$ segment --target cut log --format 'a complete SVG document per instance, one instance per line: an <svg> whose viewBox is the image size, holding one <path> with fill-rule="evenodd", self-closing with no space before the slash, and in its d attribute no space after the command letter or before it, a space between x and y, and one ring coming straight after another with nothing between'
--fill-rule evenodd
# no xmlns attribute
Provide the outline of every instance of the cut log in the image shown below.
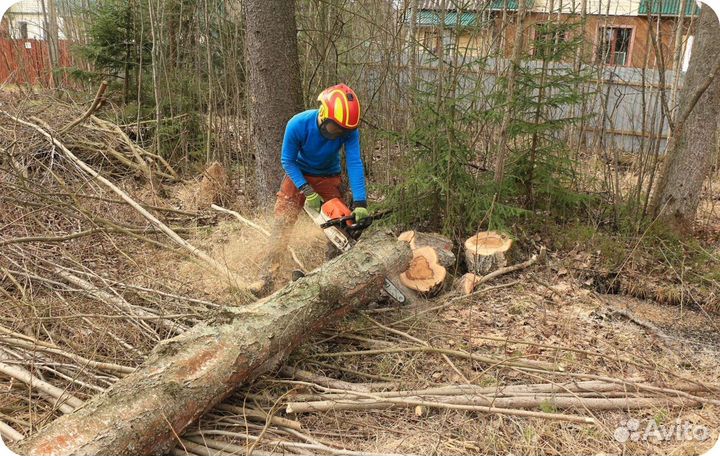
<svg viewBox="0 0 720 456"><path fill-rule="evenodd" d="M398 236L398 240L408 242L413 250L424 247L432 247L437 254L439 263L447 269L451 269L455 267L456 263L456 258L453 249L454 245L452 240L442 235L434 233L426 233L414 231L405 231Z"/></svg>
<svg viewBox="0 0 720 456"><path fill-rule="evenodd" d="M107 392L95 397L73 413L59 418L35 434L19 442L12 450L24 455L64 455L95 454L131 455L168 454L176 443L176 437L205 412L229 395L237 386L271 370L309 334L315 334L327 323L336 321L355 307L370 302L380 294L386 275L406 268L412 256L409 246L384 233L379 233L359 243L350 251L270 296L247 306L222 308L213 321L197 325L185 333L160 343L138 369L117 382Z"/></svg>
<svg viewBox="0 0 720 456"><path fill-rule="evenodd" d="M413 250L413 258L407 270L400 275L400 281L406 287L419 293L426 295L432 295L441 289L447 275L446 270L438 261L438 258L434 248L428 246Z"/></svg>
<svg viewBox="0 0 720 456"><path fill-rule="evenodd" d="M512 240L506 234L493 231L479 232L465 241L464 246L464 253L468 271L478 274L484 275L489 273L496 269L506 266L507 260L505 255L512 245Z"/></svg>
<svg viewBox="0 0 720 456"><path fill-rule="evenodd" d="M475 274L470 272L465 274L455 281L453 285L454 289L464 295L467 295L473 292L476 286L481 283L482 276Z"/></svg>

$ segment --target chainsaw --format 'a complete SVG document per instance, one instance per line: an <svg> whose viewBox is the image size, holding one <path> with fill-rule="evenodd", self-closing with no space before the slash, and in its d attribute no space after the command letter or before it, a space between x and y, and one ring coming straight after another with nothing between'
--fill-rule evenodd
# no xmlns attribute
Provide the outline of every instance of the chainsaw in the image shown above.
<svg viewBox="0 0 720 456"><path fill-rule="evenodd" d="M355 244L364 230L371 226L374 220L378 219L385 214L378 214L369 216L356 223L355 217L343 201L336 197L323 203L319 212L312 208L306 203L303 209L323 231L329 241L343 253L351 249ZM392 299L401 304L407 300L402 292L393 282L386 278L384 284L384 290Z"/></svg>

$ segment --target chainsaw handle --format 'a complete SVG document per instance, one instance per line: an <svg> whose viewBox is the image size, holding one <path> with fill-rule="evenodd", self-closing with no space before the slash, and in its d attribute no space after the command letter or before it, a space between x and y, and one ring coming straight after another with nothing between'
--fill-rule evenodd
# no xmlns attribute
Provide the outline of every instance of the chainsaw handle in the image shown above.
<svg viewBox="0 0 720 456"><path fill-rule="evenodd" d="M332 226L341 226L347 222L348 221L354 221L356 216L352 215L351 215L343 217L329 220L319 226L323 229L328 228Z"/></svg>
<svg viewBox="0 0 720 456"><path fill-rule="evenodd" d="M334 226L345 228L349 231L361 231L369 227L374 221L375 217L371 216L366 217L360 222L349 225L348 226L346 222L350 221L355 222L355 216L353 215L343 217L329 220L319 226L323 229L328 228Z"/></svg>
<svg viewBox="0 0 720 456"><path fill-rule="evenodd" d="M379 219L390 213L390 210L365 217L361 222L347 226L346 227L346 222L350 221L355 222L355 215L351 215L329 220L319 226L323 229L333 226L345 226L348 230L355 231L363 230L369 227L374 221Z"/></svg>

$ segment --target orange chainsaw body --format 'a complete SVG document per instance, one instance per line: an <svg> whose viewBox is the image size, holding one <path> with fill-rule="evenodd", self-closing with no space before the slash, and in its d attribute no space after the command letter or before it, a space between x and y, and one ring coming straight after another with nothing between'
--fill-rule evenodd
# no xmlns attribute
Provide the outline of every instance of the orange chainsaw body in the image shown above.
<svg viewBox="0 0 720 456"><path fill-rule="evenodd" d="M324 220L330 220L350 216L352 212L343 201L339 198L334 198L324 202L321 209ZM345 223L349 226L352 226L352 221L349 220Z"/></svg>

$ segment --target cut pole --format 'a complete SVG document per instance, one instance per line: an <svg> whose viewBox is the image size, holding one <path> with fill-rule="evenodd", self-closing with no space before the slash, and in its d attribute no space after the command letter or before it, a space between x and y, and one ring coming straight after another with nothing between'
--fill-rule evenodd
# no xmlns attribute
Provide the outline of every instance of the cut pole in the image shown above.
<svg viewBox="0 0 720 456"><path fill-rule="evenodd" d="M13 428L0 420L0 436L10 441L18 441L23 439L24 435L17 431Z"/></svg>
<svg viewBox="0 0 720 456"><path fill-rule="evenodd" d="M438 396L395 398L313 401L309 402L289 402L286 407L286 412L295 414L317 412L348 410L372 410L421 405L440 408L453 408L452 405L476 407L467 409L483 412L524 416L516 409L534 409L542 407L550 407L560 410L596 411L606 410L651 409L662 407L696 407L702 405L700 402L681 398L630 397L614 398L592 398L540 395L538 396L502 397L470 396ZM551 413L544 413L542 417L548 419L567 419L567 415ZM586 418L575 416L582 423Z"/></svg>
<svg viewBox="0 0 720 456"><path fill-rule="evenodd" d="M141 455L168 454L176 443L176 437L204 413L230 394L237 386L273 369L309 334L316 334L327 323L334 322L354 308L377 298L383 288L385 276L406 268L412 256L409 246L384 233L379 233L359 243L348 252L270 296L247 306L223 308L212 322L199 324L183 334L160 343L138 369L117 382L107 391L95 397L73 413L59 418L38 432L16 444L12 450L23 455Z"/></svg>

